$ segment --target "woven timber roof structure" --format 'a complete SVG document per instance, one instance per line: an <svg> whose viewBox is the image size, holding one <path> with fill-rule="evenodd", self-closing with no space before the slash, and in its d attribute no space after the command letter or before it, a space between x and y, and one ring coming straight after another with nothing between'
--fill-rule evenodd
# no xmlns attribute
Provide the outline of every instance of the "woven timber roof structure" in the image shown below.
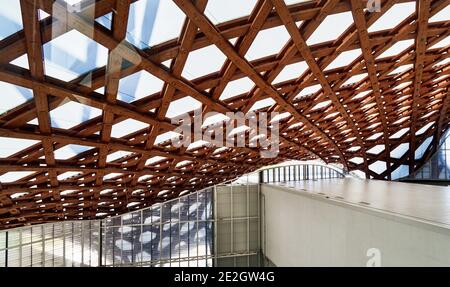
<svg viewBox="0 0 450 287"><path fill-rule="evenodd" d="M1 3L0 28L0 229L59 220L93 219L127 212L237 177L267 165L290 159L304 160L319 159L325 162L342 164L345 169L363 172L369 178L389 180L401 168L413 173L432 154L449 123L448 103L450 90L450 0L380 0L379 11L367 10L372 1L348 0L285 1L281 0L82 0L12 0ZM200 105L204 113L264 111L280 113L280 152L276 158L260 157L260 146L219 147L202 142L186 147L175 148L169 139L177 126L170 119L182 111L191 112Z"/></svg>

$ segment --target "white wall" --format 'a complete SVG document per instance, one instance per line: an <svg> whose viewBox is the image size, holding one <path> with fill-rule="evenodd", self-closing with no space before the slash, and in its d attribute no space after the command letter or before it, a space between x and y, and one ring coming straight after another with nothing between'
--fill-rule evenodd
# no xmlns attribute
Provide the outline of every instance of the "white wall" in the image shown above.
<svg viewBox="0 0 450 287"><path fill-rule="evenodd" d="M381 253L381 266L450 266L450 230L448 229L385 213L371 210L367 208L355 206L324 198L319 195L301 193L297 191L291 191L281 187L262 185L262 201L263 233L264 239L262 243L263 252L276 266L365 266L370 258L366 254L370 248L377 248Z"/></svg>

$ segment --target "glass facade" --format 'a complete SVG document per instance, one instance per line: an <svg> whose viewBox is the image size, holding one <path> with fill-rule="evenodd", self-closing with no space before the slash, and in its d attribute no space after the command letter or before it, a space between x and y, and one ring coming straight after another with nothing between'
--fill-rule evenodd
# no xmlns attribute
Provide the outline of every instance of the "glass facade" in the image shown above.
<svg viewBox="0 0 450 287"><path fill-rule="evenodd" d="M0 231L0 267L55 267L102 266L197 267L224 266L256 266L259 261L259 186L254 185L223 185L209 188L140 210L102 220L49 223Z"/></svg>
<svg viewBox="0 0 450 287"><path fill-rule="evenodd" d="M433 156L412 176L410 178L421 180L434 180L438 181L445 180L450 180L450 131L447 131L442 140L439 147ZM424 149L429 148L426 145ZM432 143L430 141L428 144ZM423 150L422 154L425 152Z"/></svg>
<svg viewBox="0 0 450 287"><path fill-rule="evenodd" d="M61 222L14 229L6 231L0 231L0 267L66 267L95 266L99 266L100 221L86 221L82 222Z"/></svg>
<svg viewBox="0 0 450 287"><path fill-rule="evenodd" d="M329 167L320 165L304 164L297 164L299 165L280 166L268 169L261 171L261 183L276 182L294 181L301 180L318 179L341 178L346 176L342 173Z"/></svg>
<svg viewBox="0 0 450 287"><path fill-rule="evenodd" d="M102 220L51 223L0 231L0 267L43 267L118 266L134 265L143 266L195 266L201 267L212 266L213 230L213 187L153 206L149 208Z"/></svg>
<svg viewBox="0 0 450 287"><path fill-rule="evenodd" d="M102 265L107 266L139 265L146 266L188 266L203 267L212 266L213 230L213 208L212 203L213 189L208 189L157 205L150 208L107 219L102 222Z"/></svg>

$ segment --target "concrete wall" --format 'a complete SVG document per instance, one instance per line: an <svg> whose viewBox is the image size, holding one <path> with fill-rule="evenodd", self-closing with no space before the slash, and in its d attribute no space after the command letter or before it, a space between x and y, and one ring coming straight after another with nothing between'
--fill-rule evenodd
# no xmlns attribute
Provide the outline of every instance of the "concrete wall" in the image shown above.
<svg viewBox="0 0 450 287"><path fill-rule="evenodd" d="M345 203L325 198L319 195L302 193L281 187L262 185L262 212L261 216L263 228L262 233L262 248L265 256L278 266L364 266L368 264L386 266L450 266L450 233L449 229L407 218Z"/></svg>

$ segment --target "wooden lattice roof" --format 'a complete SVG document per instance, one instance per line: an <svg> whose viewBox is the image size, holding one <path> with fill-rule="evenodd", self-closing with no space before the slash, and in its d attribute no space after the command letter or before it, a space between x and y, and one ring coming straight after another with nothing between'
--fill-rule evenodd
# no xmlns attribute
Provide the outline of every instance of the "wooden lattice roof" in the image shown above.
<svg viewBox="0 0 450 287"><path fill-rule="evenodd" d="M58 220L99 218L136 209L233 178L267 165L290 159L320 159L327 163L340 163L348 170L360 170L369 178L390 179L403 168L412 173L431 155L449 123L448 105L450 77L450 0L381 0L380 12L371 12L366 9L367 0L326 0L304 1L260 0L144 0L12 0L1 3L0 24L0 228ZM280 120L280 152L277 158L262 158L258 146L227 148L195 143L191 147L174 148L168 138L177 126L171 122L169 113L192 112L193 105L201 105L203 113L214 111L220 113L257 110L282 113Z"/></svg>

